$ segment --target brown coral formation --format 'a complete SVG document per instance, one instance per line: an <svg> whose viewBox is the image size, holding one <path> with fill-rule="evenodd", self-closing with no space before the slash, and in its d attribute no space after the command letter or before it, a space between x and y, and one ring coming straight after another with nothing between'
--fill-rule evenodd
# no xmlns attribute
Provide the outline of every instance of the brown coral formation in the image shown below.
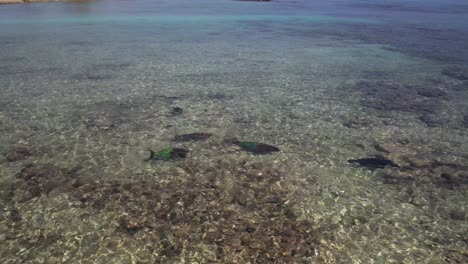
<svg viewBox="0 0 468 264"><path fill-rule="evenodd" d="M460 67L450 67L442 71L442 74L450 77L455 79L463 81L468 80L468 69Z"/></svg>
<svg viewBox="0 0 468 264"><path fill-rule="evenodd" d="M62 191L71 187L71 183L74 176L78 169L78 168L70 170L65 170L49 164L40 165L34 164L28 164L16 175L17 179L13 187L12 194L13 201L18 202L25 202L35 197L38 197L42 195L46 195L53 191L57 190Z"/></svg>
<svg viewBox="0 0 468 264"><path fill-rule="evenodd" d="M407 113L415 116L424 124L429 127L460 127L460 122L454 119L452 115L458 115L461 113L451 110L449 102L452 96L447 89L434 85L423 85L417 84L415 85L392 81L367 81L358 81L353 84L350 89L344 91L353 93L360 97L359 104L373 111L378 111L386 114L393 112ZM353 127L353 123L345 123L346 126Z"/></svg>
<svg viewBox="0 0 468 264"><path fill-rule="evenodd" d="M224 168L213 169L204 176L196 172L179 175L175 181L164 184L153 182L124 183L112 182L102 184L79 186L73 195L82 202L84 206L90 206L101 211L113 211L121 212L120 218L111 220L119 223L115 235L145 246L150 244L152 252L157 252L167 261L179 260L183 257L192 258L183 252L202 252L201 258L205 260L227 263L237 262L242 263L249 259L254 259L258 262L267 263L275 260L289 263L305 261L314 254L315 236L310 222L299 220L288 204L286 190L279 187L283 174L260 167L256 164L249 167L217 174L216 171L222 172ZM193 167L186 162L184 171Z"/></svg>
<svg viewBox="0 0 468 264"><path fill-rule="evenodd" d="M376 150L380 151L397 161L400 167L392 170L387 171L384 175L384 182L394 184L406 183L425 184L435 184L447 188L454 188L468 184L468 167L462 163L449 162L434 158L431 154L418 152L417 149L408 146L397 144L390 144L380 144L375 146Z"/></svg>
<svg viewBox="0 0 468 264"><path fill-rule="evenodd" d="M24 160L31 156L33 153L33 151L29 148L26 146L16 146L11 148L5 153L5 157L8 162L15 162Z"/></svg>
<svg viewBox="0 0 468 264"><path fill-rule="evenodd" d="M447 93L439 88L408 85L404 84L378 81L362 81L356 83L352 89L362 94L362 105L373 109L385 111L395 111L408 112L418 114L437 114L447 97Z"/></svg>
<svg viewBox="0 0 468 264"><path fill-rule="evenodd" d="M287 174L281 169L259 163L238 162L233 164L223 161L200 165L188 159L172 174L160 176L154 181L128 182L117 181L98 183L84 183L77 181L74 172L62 170L51 165L28 165L17 175L19 184L15 189L31 193L29 198L16 201L20 205L35 197L50 194L53 189L55 193L64 194L77 209L89 211L91 215L105 215L106 222L97 223L100 231L106 226L110 228L107 236L94 238L86 247L101 247L98 252L105 252L119 249L137 254L136 259L151 259L158 262L171 263L183 261L201 263L211 262L216 263L309 263L316 253L317 233L311 222L299 218L294 208L295 204ZM96 259L100 257L95 249L90 254L79 258ZM57 238L49 244L60 243L62 238ZM89 225L87 218L83 217L83 226ZM60 189L53 187L57 185L69 187ZM97 240L102 242L95 244Z"/></svg>

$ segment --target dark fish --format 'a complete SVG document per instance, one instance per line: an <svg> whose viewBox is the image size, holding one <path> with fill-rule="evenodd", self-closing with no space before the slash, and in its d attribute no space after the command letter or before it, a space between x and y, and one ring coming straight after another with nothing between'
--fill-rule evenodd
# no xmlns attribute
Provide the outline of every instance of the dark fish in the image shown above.
<svg viewBox="0 0 468 264"><path fill-rule="evenodd" d="M261 155L265 154L269 154L273 152L277 152L281 150L280 149L274 146L269 145L261 143L251 142L243 142L235 139L233 140L229 140L229 142L230 142L237 145L246 151L256 154Z"/></svg>
<svg viewBox="0 0 468 264"><path fill-rule="evenodd" d="M179 142L196 141L200 141L205 140L211 137L213 135L209 133L191 133L189 134L176 135L172 140L173 141Z"/></svg>
<svg viewBox="0 0 468 264"><path fill-rule="evenodd" d="M373 169L379 169L384 168L387 166L396 167L400 167L391 160L381 157L373 157L375 158L370 158L352 159L348 160L348 162L354 164L358 164L358 165L372 170Z"/></svg>
<svg viewBox="0 0 468 264"><path fill-rule="evenodd" d="M186 158L187 155L189 151L185 149L168 147L156 152L150 149L148 149L150 152L150 157L146 160L160 160L165 161L182 159Z"/></svg>

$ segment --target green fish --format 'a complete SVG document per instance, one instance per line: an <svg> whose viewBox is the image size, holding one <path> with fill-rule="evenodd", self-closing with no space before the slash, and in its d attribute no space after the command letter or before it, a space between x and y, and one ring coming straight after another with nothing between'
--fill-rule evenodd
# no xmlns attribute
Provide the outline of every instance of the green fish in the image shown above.
<svg viewBox="0 0 468 264"><path fill-rule="evenodd" d="M186 158L187 155L189 151L185 149L168 147L156 152L150 149L148 149L150 152L150 156L147 160L147 161L152 160L160 160L165 161L182 159Z"/></svg>

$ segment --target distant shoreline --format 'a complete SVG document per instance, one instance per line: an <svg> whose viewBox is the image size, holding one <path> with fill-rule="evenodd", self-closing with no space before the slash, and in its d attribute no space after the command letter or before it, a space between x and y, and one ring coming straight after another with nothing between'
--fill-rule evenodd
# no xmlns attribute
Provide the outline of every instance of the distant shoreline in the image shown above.
<svg viewBox="0 0 468 264"><path fill-rule="evenodd" d="M61 0L0 0L0 5L3 4L23 4L39 2L57 2Z"/></svg>

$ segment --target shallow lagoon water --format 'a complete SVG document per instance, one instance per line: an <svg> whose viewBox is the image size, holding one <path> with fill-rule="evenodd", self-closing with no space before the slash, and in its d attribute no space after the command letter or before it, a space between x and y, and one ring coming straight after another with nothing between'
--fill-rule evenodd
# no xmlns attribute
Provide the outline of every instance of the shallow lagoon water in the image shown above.
<svg viewBox="0 0 468 264"><path fill-rule="evenodd" d="M394 1L376 4L369 1L277 1L266 3L227 1L106 1L0 6L0 163L0 192L3 206L0 217L0 257L6 263L276 263L467 263L467 233L468 121L468 28L464 22L468 7L455 1ZM170 146L189 149L189 156L182 161L146 162L149 148L158 150ZM232 138L270 144L282 149L278 154L254 155L226 141ZM371 170L349 164L346 160L381 155L394 161L399 167ZM174 135L198 132L213 133L209 140L193 142L173 142ZM175 106L183 109L182 114L174 114Z"/></svg>

